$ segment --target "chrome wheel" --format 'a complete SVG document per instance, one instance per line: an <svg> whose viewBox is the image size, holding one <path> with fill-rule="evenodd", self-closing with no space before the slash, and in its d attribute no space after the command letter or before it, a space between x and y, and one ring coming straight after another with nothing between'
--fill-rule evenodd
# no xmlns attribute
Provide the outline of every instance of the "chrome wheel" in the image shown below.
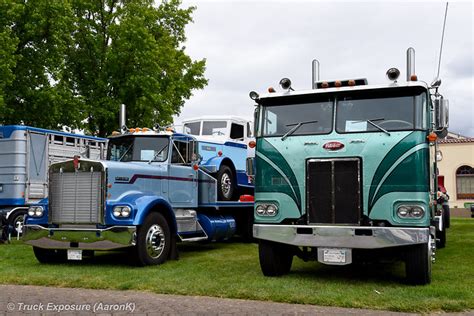
<svg viewBox="0 0 474 316"><path fill-rule="evenodd" d="M225 197L229 197L230 193L231 193L232 183L231 177L230 177L228 173L224 173L222 176L221 181L221 191Z"/></svg>
<svg viewBox="0 0 474 316"><path fill-rule="evenodd" d="M16 233L16 234L21 236L23 232L23 228L24 224L25 216L24 214L19 214L21 215L16 216L15 220L14 218L13 226Z"/></svg>
<svg viewBox="0 0 474 316"><path fill-rule="evenodd" d="M160 257L164 250L166 245L165 234L161 226L154 224L148 230L146 236L146 250L149 256L154 259Z"/></svg>

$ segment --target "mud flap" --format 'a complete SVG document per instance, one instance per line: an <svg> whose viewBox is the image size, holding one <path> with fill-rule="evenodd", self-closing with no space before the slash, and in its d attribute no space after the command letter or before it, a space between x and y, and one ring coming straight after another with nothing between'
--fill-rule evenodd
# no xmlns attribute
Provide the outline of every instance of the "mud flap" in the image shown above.
<svg viewBox="0 0 474 316"><path fill-rule="evenodd" d="M179 260L179 255L177 247L177 235L173 234L171 237L171 246L169 254L169 259L172 260Z"/></svg>

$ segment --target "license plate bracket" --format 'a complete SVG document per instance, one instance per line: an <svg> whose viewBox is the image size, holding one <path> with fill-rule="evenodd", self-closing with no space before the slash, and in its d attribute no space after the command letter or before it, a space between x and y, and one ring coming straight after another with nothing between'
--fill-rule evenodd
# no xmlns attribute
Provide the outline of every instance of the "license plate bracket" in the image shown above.
<svg viewBox="0 0 474 316"><path fill-rule="evenodd" d="M74 249L68 249L67 252L67 259L70 260L78 260L78 261L82 260L82 250Z"/></svg>
<svg viewBox="0 0 474 316"><path fill-rule="evenodd" d="M333 265L346 265L352 263L352 249L346 248L318 248L318 261L324 264Z"/></svg>

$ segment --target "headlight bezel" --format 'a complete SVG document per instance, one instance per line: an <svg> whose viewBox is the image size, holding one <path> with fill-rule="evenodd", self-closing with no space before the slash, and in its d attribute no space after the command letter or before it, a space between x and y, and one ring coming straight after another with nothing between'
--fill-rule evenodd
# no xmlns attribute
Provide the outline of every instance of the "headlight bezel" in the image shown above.
<svg viewBox="0 0 474 316"><path fill-rule="evenodd" d="M412 204L414 205L403 204L402 205L398 205L395 212L398 218L405 220L408 219L415 219L417 220L422 219L425 217L426 211L424 207L420 205Z"/></svg>
<svg viewBox="0 0 474 316"><path fill-rule="evenodd" d="M128 205L117 205L113 207L112 213L115 218L123 219L127 219L130 218L132 212L132 208Z"/></svg>
<svg viewBox="0 0 474 316"><path fill-rule="evenodd" d="M30 206L28 209L27 215L30 217L34 218L38 218L43 217L44 213L44 208L43 206L39 206L35 205L36 206Z"/></svg>
<svg viewBox="0 0 474 316"><path fill-rule="evenodd" d="M263 217L275 217L277 216L279 212L279 208L278 203L272 201L270 202L260 202L256 203L255 210L255 212L258 216Z"/></svg>

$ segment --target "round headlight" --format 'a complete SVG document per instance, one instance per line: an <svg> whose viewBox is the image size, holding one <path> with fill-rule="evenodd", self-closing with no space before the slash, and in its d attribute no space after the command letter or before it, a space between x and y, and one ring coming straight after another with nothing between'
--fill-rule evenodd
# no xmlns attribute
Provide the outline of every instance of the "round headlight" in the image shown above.
<svg viewBox="0 0 474 316"><path fill-rule="evenodd" d="M258 205L256 208L256 210L257 214L263 216L261 215L265 215L266 211L266 209L264 205Z"/></svg>
<svg viewBox="0 0 474 316"><path fill-rule="evenodd" d="M267 207L267 215L271 216L275 216L277 213L277 207L275 205L271 204L270 203Z"/></svg>
<svg viewBox="0 0 474 316"><path fill-rule="evenodd" d="M407 207L403 206L402 206L398 208L397 212L400 217L407 217L409 213L409 209Z"/></svg>
<svg viewBox="0 0 474 316"><path fill-rule="evenodd" d="M116 207L113 212L114 217L120 217L121 215L121 209L123 208L119 207Z"/></svg>
<svg viewBox="0 0 474 316"><path fill-rule="evenodd" d="M412 208L411 215L414 217L419 218L423 217L424 213L424 210L420 207L416 206Z"/></svg>
<svg viewBox="0 0 474 316"><path fill-rule="evenodd" d="M28 212L28 216L32 216L31 217L35 216L35 209L33 208L29 208Z"/></svg>
<svg viewBox="0 0 474 316"><path fill-rule="evenodd" d="M43 214L43 208L41 207L36 207L35 212L35 216L37 217L41 217Z"/></svg>
<svg viewBox="0 0 474 316"><path fill-rule="evenodd" d="M130 216L131 211L130 207L126 206L124 207L122 207L121 211L121 215L122 217L126 217Z"/></svg>

